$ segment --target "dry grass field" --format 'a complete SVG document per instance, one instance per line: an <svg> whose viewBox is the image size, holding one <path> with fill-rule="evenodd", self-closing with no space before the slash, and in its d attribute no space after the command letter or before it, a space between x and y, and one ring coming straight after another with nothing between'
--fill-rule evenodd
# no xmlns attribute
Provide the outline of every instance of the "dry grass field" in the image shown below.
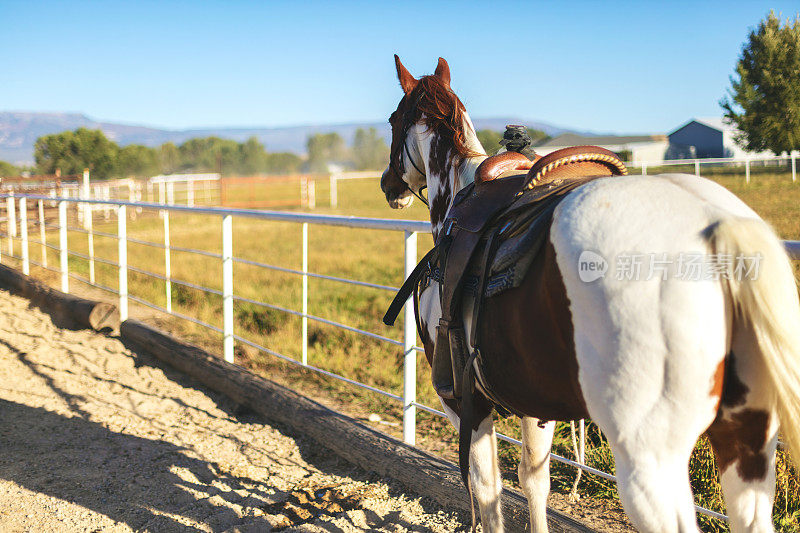
<svg viewBox="0 0 800 533"><path fill-rule="evenodd" d="M402 283L403 233L310 225L309 230L309 271L397 287ZM402 394L402 348L310 320L308 357L310 364L396 394ZM237 342L238 363L360 417L379 413L381 429L398 435L401 410L397 402L298 367ZM380 320L394 293L311 278L309 282L309 314L400 340L403 319L392 329L383 325ZM755 170L750 184L744 184L743 173L734 176L711 173L711 178L725 185L769 221L784 239L800 239L800 183L792 183L790 174ZM234 218L234 257L300 270L301 225ZM300 317L245 302L235 302L236 334L295 359L300 359ZM300 276L238 263L234 267L235 295L299 311L301 307L301 281ZM389 210L374 178L339 182L339 209L319 207L313 212L372 217L426 219L427 211L418 202L406 211ZM221 253L220 217L172 214L170 218L171 246ZM172 278L222 290L221 261L217 258L176 251L171 252ZM800 503L796 473L781 450L779 454L779 480L775 515L776 523L783 531L797 531L800 526ZM222 328L221 296L172 283L172 309ZM692 477L698 504L723 511L713 458L708 445L702 440L692 460ZM418 415L418 444L452 457L456 436L445 420L423 412ZM221 353L221 335L186 321L162 316L161 325L183 336ZM130 271L129 294L164 307L165 283L159 280ZM164 250L131 243L128 252L130 266L164 275ZM144 241L163 242L163 221L152 213L144 213L128 223L128 236ZM613 460L602 436L592 424L587 425L587 464L613 472ZM428 378L427 364L421 354L418 358L417 394L419 402L439 408ZM616 492L610 482L585 474L579 490L583 496L610 497ZM506 481L515 483L518 454L516 447L500 443ZM568 493L574 474L574 470L554 462L553 489ZM96 236L95 256L111 261L117 261L117 241L109 237ZM97 283L116 289L118 272L114 266L96 263ZM555 452L572 457L568 423L560 425L557 433ZM87 254L86 234L69 231L69 249ZM88 278L88 262L76 256L70 256L70 271ZM95 230L115 234L116 223L96 215ZM317 205L328 202L328 180L317 181ZM500 431L518 437L515 420L499 421ZM704 531L725 531L723 523L703 518ZM432 245L429 235L419 235L419 256ZM55 275L34 266L33 274L56 282ZM32 245L31 258L40 262L39 245ZM57 245L57 231L48 231L48 243ZM57 266L57 253L50 249L48 263ZM7 260L7 239L2 240L3 262Z"/></svg>

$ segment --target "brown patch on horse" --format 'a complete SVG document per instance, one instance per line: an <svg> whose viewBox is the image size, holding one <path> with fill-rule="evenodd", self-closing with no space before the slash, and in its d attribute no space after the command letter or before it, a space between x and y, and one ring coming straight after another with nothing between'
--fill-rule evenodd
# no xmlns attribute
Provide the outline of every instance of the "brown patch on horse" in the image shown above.
<svg viewBox="0 0 800 533"><path fill-rule="evenodd" d="M749 388L741 381L736 370L735 359L734 353L730 352L719 364L715 372L710 393L711 397L718 398L717 410L722 406L729 408L744 405Z"/></svg>
<svg viewBox="0 0 800 533"><path fill-rule="evenodd" d="M451 188L448 180L444 179L441 183L438 191L430 199L430 213L434 242L438 242L438 233L445 219L451 203Z"/></svg>
<svg viewBox="0 0 800 533"><path fill-rule="evenodd" d="M732 463L737 463L737 472L743 481L763 480L766 475L769 462L764 449L767 441L769 424L769 414L766 410L746 409L731 413L731 409L745 404L749 388L740 378L737 372L734 353L730 352L717 367L712 385L711 395L718 398L718 415L707 432L716 456L720 472L725 471Z"/></svg>
<svg viewBox="0 0 800 533"><path fill-rule="evenodd" d="M485 300L481 311L480 330L482 361L482 374L493 393L504 403L519 413L545 420L571 420L589 417L578 378L578 365L574 342L574 332L568 298L562 277L557 265L555 249L548 239L542 252L537 255L521 285Z"/></svg>
<svg viewBox="0 0 800 533"><path fill-rule="evenodd" d="M725 417L720 413L707 432L716 456L718 468L722 472L735 463L740 478L744 481L763 480L766 476L769 463L765 450L769 425L769 413L763 410L745 409Z"/></svg>
<svg viewBox="0 0 800 533"><path fill-rule="evenodd" d="M712 380L712 384L710 394L711 398L716 398L717 402L715 409L719 410L723 391L724 379L727 357L722 359L718 365Z"/></svg>
<svg viewBox="0 0 800 533"><path fill-rule="evenodd" d="M431 175L439 177L442 183L446 181L449 176L452 169L452 163L451 156L452 146L444 138L437 136L432 136L428 164L428 170Z"/></svg>

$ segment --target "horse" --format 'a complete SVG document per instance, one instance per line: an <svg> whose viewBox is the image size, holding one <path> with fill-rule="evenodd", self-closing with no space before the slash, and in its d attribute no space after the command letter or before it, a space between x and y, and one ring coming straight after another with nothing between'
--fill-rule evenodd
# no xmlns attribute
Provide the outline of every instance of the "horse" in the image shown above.
<svg viewBox="0 0 800 533"><path fill-rule="evenodd" d="M478 324L487 337L481 349L489 352L479 381L492 388L495 402L477 393L469 452L469 483L477 501L484 531L502 531L501 482L497 459L497 440L490 412L497 400L521 414L522 452L518 472L521 487L529 502L531 531L547 532L546 503L549 490L549 457L555 422L590 417L602 430L613 452L621 503L632 523L641 531L662 533L698 531L688 471L689 457L700 435L707 433L715 454L732 532L773 531L771 516L775 487L775 456L779 427L793 458L800 453L800 308L793 270L781 242L766 222L727 189L709 180L683 173L644 176L600 177L570 191L554 210L545 244L518 287L484 301ZM432 234L437 243L457 192L474 181L476 169L487 157L465 108L451 88L450 66L440 57L434 74L414 78L395 54L395 64L403 96L391 117L390 162L379 183L391 208L406 208L427 187ZM666 275L634 276L621 267L637 251L657 259L698 256L719 267L729 257L759 263L756 274L715 276L710 266L696 279L677 276L674 262ZM429 363L435 351L436 325L442 315L438 281L431 279L417 301L418 329ZM586 271L585 266L597 258L616 262L621 274ZM458 429L461 405L455 398L439 398L449 418ZM471 306L463 306L465 329L471 330Z"/></svg>

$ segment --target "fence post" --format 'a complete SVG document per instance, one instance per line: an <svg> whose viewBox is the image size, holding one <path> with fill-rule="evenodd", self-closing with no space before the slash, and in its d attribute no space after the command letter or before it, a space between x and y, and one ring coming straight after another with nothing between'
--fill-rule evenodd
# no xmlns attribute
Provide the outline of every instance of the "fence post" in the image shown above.
<svg viewBox="0 0 800 533"><path fill-rule="evenodd" d="M164 230L165 262L165 276L166 308L168 312L172 313L171 288L171 269L170 246L169 214L167 210L163 210Z"/></svg>
<svg viewBox="0 0 800 533"><path fill-rule="evenodd" d="M166 204L166 196L165 183L163 182L159 182L158 185L158 202L162 204Z"/></svg>
<svg viewBox="0 0 800 533"><path fill-rule="evenodd" d="M232 247L232 219L231 215L224 215L222 221L222 249L223 271L223 355L226 362L234 363L233 294L233 263L232 259L233 255Z"/></svg>
<svg viewBox="0 0 800 533"><path fill-rule="evenodd" d="M107 200L111 200L111 195L110 186L105 186L101 188L103 199ZM110 219L112 207L111 204L106 204L104 208L104 216L106 220ZM90 208L91 210L91 205Z"/></svg>
<svg viewBox="0 0 800 533"><path fill-rule="evenodd" d="M118 252L119 274L119 303L120 321L125 321L128 317L128 279L127 256L127 231L126 227L127 217L125 204L117 207L118 225Z"/></svg>
<svg viewBox="0 0 800 533"><path fill-rule="evenodd" d="M796 155L795 151L791 151L791 159L792 181L796 183Z"/></svg>
<svg viewBox="0 0 800 533"><path fill-rule="evenodd" d="M746 183L750 184L750 162L749 158L745 158L746 179Z"/></svg>
<svg viewBox="0 0 800 533"><path fill-rule="evenodd" d="M188 178L187 183L187 206L192 207L194 206L195 202L194 180Z"/></svg>
<svg viewBox="0 0 800 533"><path fill-rule="evenodd" d="M89 280L91 284L95 284L95 270L94 249L93 226L93 206L90 204L85 204L86 208L84 220L86 224L88 253L89 259Z"/></svg>
<svg viewBox="0 0 800 533"><path fill-rule="evenodd" d="M302 364L307 366L308 334L308 317L307 319L308 308L308 223L303 222L302 225L302 305L301 331L302 345L301 356Z"/></svg>
<svg viewBox="0 0 800 533"><path fill-rule="evenodd" d="M643 161L641 164L642 171L642 175L647 175L647 163Z"/></svg>
<svg viewBox="0 0 800 533"><path fill-rule="evenodd" d="M316 202L315 185L316 182L314 178L312 178L308 181L307 190L307 207L313 210L316 206Z"/></svg>
<svg viewBox="0 0 800 533"><path fill-rule="evenodd" d="M700 169L700 163L699 159L695 159L694 166L695 164L695 175L699 177L700 176L700 172L699 167Z"/></svg>
<svg viewBox="0 0 800 533"><path fill-rule="evenodd" d="M8 255L13 258L13 239L17 235L14 196L13 191L7 199L7 203L8 233Z"/></svg>
<svg viewBox="0 0 800 533"><path fill-rule="evenodd" d="M84 169L82 178L82 192L81 196L85 199L91 199L90 176L89 169ZM92 206L91 204L84 204L80 207L83 214L84 229L90 230L90 223L89 217L91 216ZM90 276L91 274L92 267L90 267ZM93 281L93 278L89 278Z"/></svg>
<svg viewBox="0 0 800 533"><path fill-rule="evenodd" d="M337 178L336 174L330 174L330 207L335 208L338 206Z"/></svg>
<svg viewBox="0 0 800 533"><path fill-rule="evenodd" d="M46 240L46 230L44 212L44 201L39 199L38 204L38 211L40 232L40 236L42 256L42 263L45 268L48 267L47 251Z"/></svg>
<svg viewBox="0 0 800 533"><path fill-rule="evenodd" d="M20 230L21 239L22 269L23 274L30 275L29 250L27 223L27 199L23 197L19 199L19 208Z"/></svg>
<svg viewBox="0 0 800 533"><path fill-rule="evenodd" d="M61 283L61 291L65 293L69 293L68 270L67 215L67 202L63 201L58 202L59 222L59 249L60 261Z"/></svg>
<svg viewBox="0 0 800 533"><path fill-rule="evenodd" d="M405 305L403 342L404 352L403 408L403 441L411 445L415 445L416 391L416 352L414 348L416 340L416 323L413 306L408 300ZM404 278L408 278L417 264L417 232L404 231L405 247L404 255L405 261Z"/></svg>

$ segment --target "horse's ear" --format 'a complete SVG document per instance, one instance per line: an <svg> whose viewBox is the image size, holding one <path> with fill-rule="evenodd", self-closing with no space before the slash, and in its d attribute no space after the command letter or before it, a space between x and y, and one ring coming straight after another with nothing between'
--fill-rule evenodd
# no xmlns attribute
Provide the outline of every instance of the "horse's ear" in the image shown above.
<svg viewBox="0 0 800 533"><path fill-rule="evenodd" d="M402 64L397 54L394 55L398 78L401 86L405 94L409 94L416 86L418 82Z"/></svg>
<svg viewBox="0 0 800 533"><path fill-rule="evenodd" d="M439 56L438 64L434 73L435 76L439 77L444 84L449 88L451 79L450 71L449 66L445 59Z"/></svg>

